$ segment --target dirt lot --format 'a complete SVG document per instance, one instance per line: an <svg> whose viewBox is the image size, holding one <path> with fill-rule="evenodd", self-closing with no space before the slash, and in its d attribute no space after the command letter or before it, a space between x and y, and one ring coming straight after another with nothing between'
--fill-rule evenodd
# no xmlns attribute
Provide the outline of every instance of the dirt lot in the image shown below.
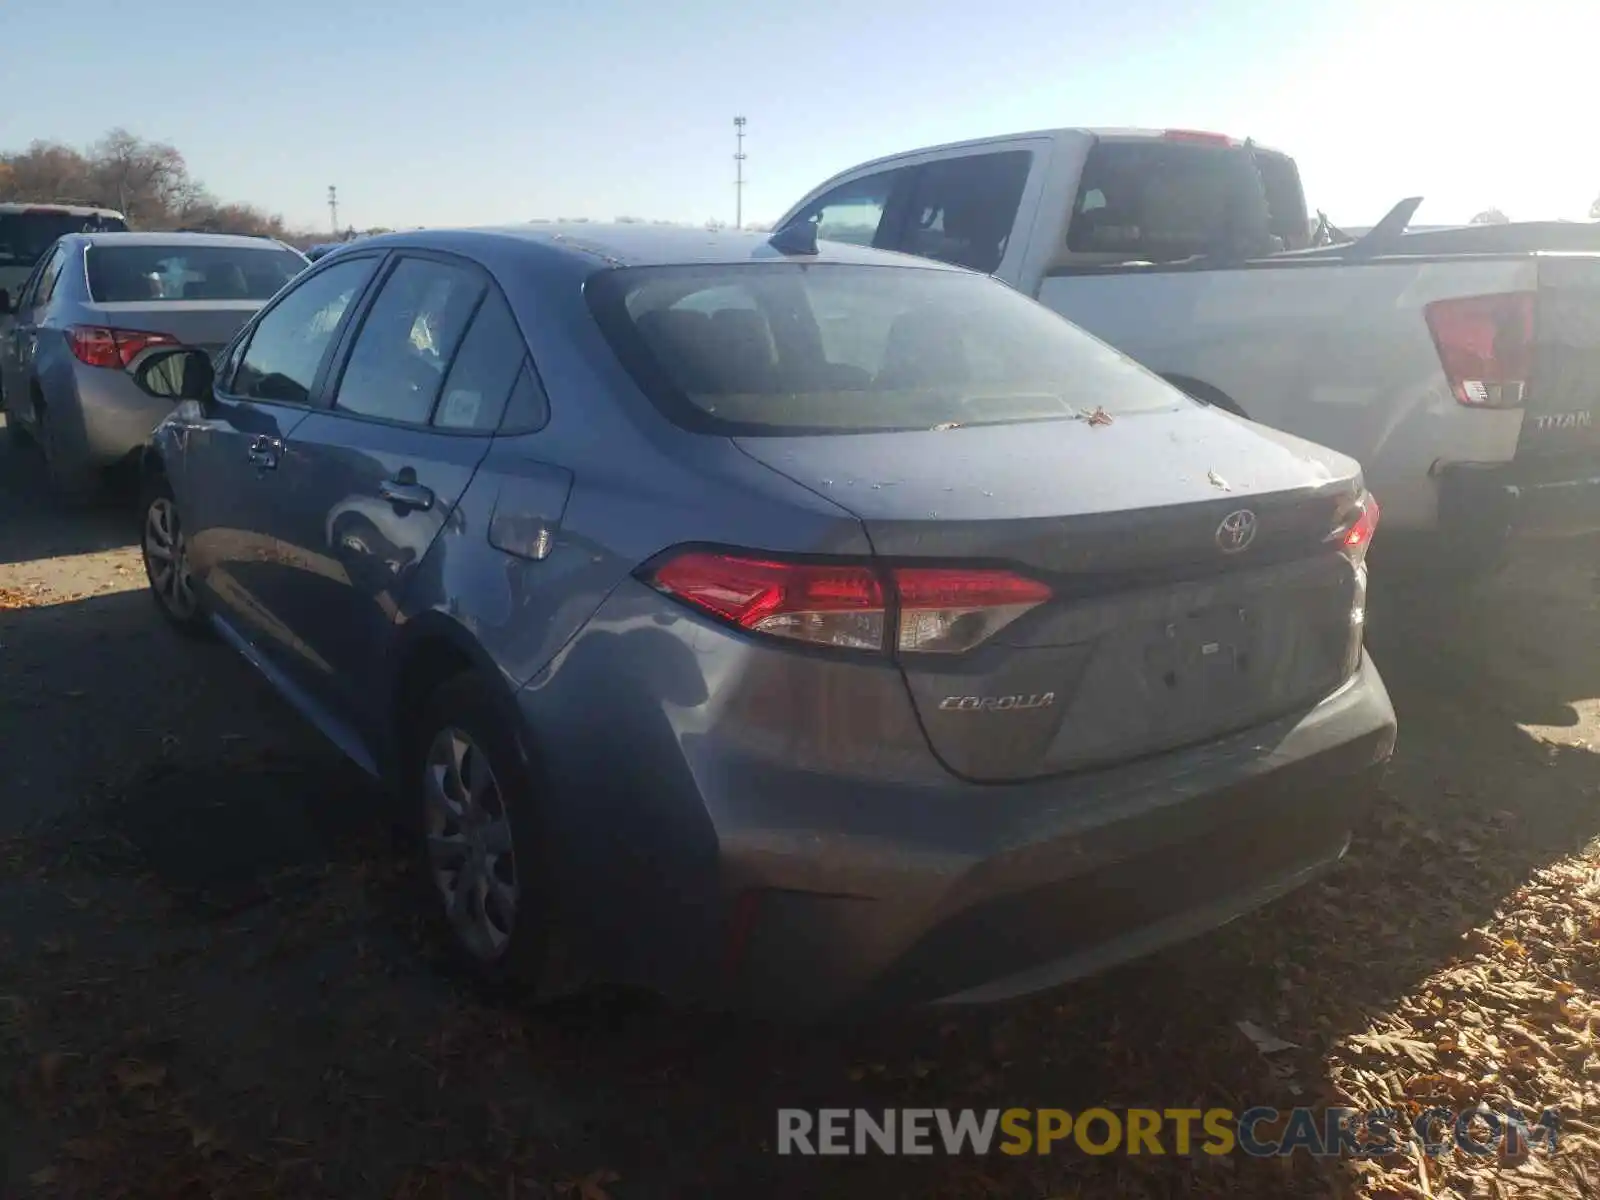
<svg viewBox="0 0 1600 1200"><path fill-rule="evenodd" d="M126 512L60 513L43 500L32 458L0 454L0 1083L0 1188L16 1196L569 1197L594 1200L696 1195L985 1197L1243 1195L1536 1196L1600 1194L1600 870L1600 759L1594 754L1600 655L1591 548L1528 554L1507 578L1470 603L1376 606L1373 641L1402 719L1401 744L1382 809L1329 882L1194 944L1076 987L1003 1008L830 1029L791 1029L673 1011L632 997L604 997L536 1013L489 1002L446 979L410 902L412 884L374 819L379 801L221 646L184 643L162 627L144 592ZM1502 1160L1404 1153L1369 1162L1057 1154L1022 1158L798 1160L773 1154L777 1107L1227 1106L1322 1104L1471 1105L1563 1110L1560 1152ZM1237 1026L1244 1020L1297 1045L1264 1055Z"/></svg>

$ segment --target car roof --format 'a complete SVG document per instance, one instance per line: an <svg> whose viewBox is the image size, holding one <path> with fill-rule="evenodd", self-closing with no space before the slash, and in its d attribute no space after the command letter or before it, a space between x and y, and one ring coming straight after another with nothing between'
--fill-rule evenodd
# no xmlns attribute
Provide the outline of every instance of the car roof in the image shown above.
<svg viewBox="0 0 1600 1200"><path fill-rule="evenodd" d="M49 202L27 202L0 202L0 214L10 215L29 212L88 217L93 216L124 219L124 214L116 210L99 206Z"/></svg>
<svg viewBox="0 0 1600 1200"><path fill-rule="evenodd" d="M807 198L821 192L841 178L892 166L897 163L924 155L973 150L1026 140L1048 140L1053 142L1098 140L1113 141L1166 141L1174 133L1193 132L1174 128L1163 129L1142 127L1058 127L1024 131L911 148L856 164L834 174L807 193ZM1250 139L1251 148L1260 152L1288 157L1285 152ZM1220 134L1210 136L1227 136L1237 146L1244 146L1245 139Z"/></svg>
<svg viewBox="0 0 1600 1200"><path fill-rule="evenodd" d="M118 232L109 231L70 235L86 245L151 246L165 247L180 246L223 246L239 248L265 248L290 249L286 245L272 238L241 235L189 232Z"/></svg>
<svg viewBox="0 0 1600 1200"><path fill-rule="evenodd" d="M695 229L641 224L532 223L516 226L408 231L367 237L349 245L351 249L406 247L452 251L489 258L522 250L536 250L596 269L651 266L732 264L760 261L832 262L945 270L961 270L932 260L821 239L816 255L787 255L770 245L770 232Z"/></svg>

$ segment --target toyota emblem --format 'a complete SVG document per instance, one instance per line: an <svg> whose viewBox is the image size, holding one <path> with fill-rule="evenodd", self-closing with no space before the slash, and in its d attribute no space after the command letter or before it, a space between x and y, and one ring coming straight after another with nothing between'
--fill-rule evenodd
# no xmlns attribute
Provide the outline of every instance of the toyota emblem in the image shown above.
<svg viewBox="0 0 1600 1200"><path fill-rule="evenodd" d="M1256 514L1250 510L1241 509L1228 514L1222 521L1216 530L1215 539L1220 550L1226 554L1235 554L1243 551L1251 545L1257 533L1258 521Z"/></svg>

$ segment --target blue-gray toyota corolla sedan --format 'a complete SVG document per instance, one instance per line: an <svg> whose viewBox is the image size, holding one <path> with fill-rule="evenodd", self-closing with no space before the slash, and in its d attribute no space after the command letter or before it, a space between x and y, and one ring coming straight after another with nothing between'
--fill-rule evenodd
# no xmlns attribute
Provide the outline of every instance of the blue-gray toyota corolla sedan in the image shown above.
<svg viewBox="0 0 1600 1200"><path fill-rule="evenodd" d="M709 1002L813 1014L881 1005L995 1000L1047 987L1218 925L1291 889L1340 857L1395 743L1395 715L1363 644L1365 553L1379 514L1352 460L1196 403L1100 342L992 279L928 262L816 241L810 228L768 236L660 228L535 227L381 235L338 249L288 284L218 356L156 347L129 366L141 387L174 403L144 454L143 551L158 606L180 629L216 631L358 764L392 784L417 845L429 901L467 967L545 994L596 976Z"/></svg>

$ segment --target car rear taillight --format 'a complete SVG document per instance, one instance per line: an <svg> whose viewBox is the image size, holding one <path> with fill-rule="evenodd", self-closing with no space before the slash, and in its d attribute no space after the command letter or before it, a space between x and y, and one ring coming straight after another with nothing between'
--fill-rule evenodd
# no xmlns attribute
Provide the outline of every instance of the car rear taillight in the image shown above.
<svg viewBox="0 0 1600 1200"><path fill-rule="evenodd" d="M1375 497L1368 492L1353 510L1348 511L1334 535L1339 539L1343 553L1357 563L1364 561L1372 539L1376 531L1381 514L1379 505Z"/></svg>
<svg viewBox="0 0 1600 1200"><path fill-rule="evenodd" d="M1534 339L1534 292L1517 292L1434 301L1425 307L1425 316L1453 395L1461 405L1478 408L1514 408L1522 405L1532 367Z"/></svg>
<svg viewBox="0 0 1600 1200"><path fill-rule="evenodd" d="M899 602L899 619L896 643L899 650L914 652L959 652L977 645L1053 595L1049 587L1035 580L1000 570L905 567L889 571Z"/></svg>
<svg viewBox="0 0 1600 1200"><path fill-rule="evenodd" d="M143 351L154 346L179 345L178 339L169 334L91 326L72 326L67 332L67 340L74 355L82 362L92 367L124 369Z"/></svg>
<svg viewBox="0 0 1600 1200"><path fill-rule="evenodd" d="M819 646L881 652L954 653L973 648L1052 595L1046 584L1007 571L977 568L880 567L868 562L825 563L705 551L689 551L672 556L644 572L646 582L666 594L741 629Z"/></svg>
<svg viewBox="0 0 1600 1200"><path fill-rule="evenodd" d="M1339 551L1353 564L1353 592L1351 600L1349 634L1344 660L1344 678L1349 678L1360 666L1364 642L1365 610L1368 588L1368 574L1365 560L1380 520L1380 506L1369 491L1344 512L1328 539L1338 544Z"/></svg>

